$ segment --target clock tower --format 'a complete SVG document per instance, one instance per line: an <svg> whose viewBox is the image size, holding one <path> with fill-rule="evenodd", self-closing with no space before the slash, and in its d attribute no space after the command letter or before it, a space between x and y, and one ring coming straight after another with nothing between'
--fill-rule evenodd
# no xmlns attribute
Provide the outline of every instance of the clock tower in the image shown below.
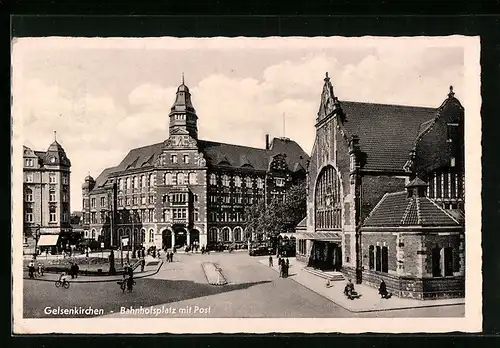
<svg viewBox="0 0 500 348"><path fill-rule="evenodd" d="M176 94L176 99L172 107L169 116L169 137L174 134L185 133L189 134L193 138L197 140L197 115L191 101L191 95L188 88L184 83L184 75L182 78L182 83L178 88Z"/></svg>

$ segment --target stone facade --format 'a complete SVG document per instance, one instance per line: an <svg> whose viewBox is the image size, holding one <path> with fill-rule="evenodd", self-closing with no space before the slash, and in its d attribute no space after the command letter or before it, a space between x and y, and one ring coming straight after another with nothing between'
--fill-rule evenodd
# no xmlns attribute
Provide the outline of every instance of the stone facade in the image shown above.
<svg viewBox="0 0 500 348"><path fill-rule="evenodd" d="M169 137L164 142L132 150L117 167L107 169L95 180L89 176L82 187L85 230L88 237L103 240L106 246L117 246L121 236L130 236L136 245L164 248L187 245L197 242L201 245L210 246L220 243L245 245L250 240L258 239L262 231L246 230L245 208L261 200L283 199L289 187L301 180L305 180L307 163L310 157L294 141L284 138L270 140L266 135L266 147L261 149L202 140L198 139L197 116L191 101L191 93L183 83L178 89L176 99L169 116Z"/></svg>

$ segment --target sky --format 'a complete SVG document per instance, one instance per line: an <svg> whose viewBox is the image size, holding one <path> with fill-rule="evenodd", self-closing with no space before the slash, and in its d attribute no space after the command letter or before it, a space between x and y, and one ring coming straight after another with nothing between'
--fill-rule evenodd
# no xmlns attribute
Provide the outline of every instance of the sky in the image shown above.
<svg viewBox="0 0 500 348"><path fill-rule="evenodd" d="M260 147L264 147L267 132L273 137L286 136L298 142L307 153L311 152L315 135L314 125L325 75L328 71L338 100L435 107L445 100L451 84L459 100L464 89L464 47L448 42L403 38L402 39L331 38L273 38L259 39L237 38L188 39L168 38L143 39L69 38L23 38L14 41L12 51L13 126L23 144L35 150L46 150L54 139L54 131L71 161L71 211L81 210L81 186L86 175L98 176L103 169L118 165L130 149L160 142L168 137L168 115L183 73L198 116L199 139Z"/></svg>

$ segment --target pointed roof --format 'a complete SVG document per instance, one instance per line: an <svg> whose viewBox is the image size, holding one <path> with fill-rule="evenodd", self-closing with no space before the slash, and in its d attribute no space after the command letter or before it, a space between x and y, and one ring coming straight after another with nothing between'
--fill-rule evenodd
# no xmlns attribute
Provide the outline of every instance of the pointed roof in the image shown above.
<svg viewBox="0 0 500 348"><path fill-rule="evenodd" d="M177 111L184 112L188 111L194 113L195 113L195 110L191 100L191 95L189 91L189 89L184 83L184 78L183 76L181 85L178 88L176 94L176 99L174 103L171 108L171 112L173 112Z"/></svg>
<svg viewBox="0 0 500 348"><path fill-rule="evenodd" d="M411 181L411 182L406 185L406 188L421 187L427 187L428 185L427 183L418 177L417 177Z"/></svg>
<svg viewBox="0 0 500 348"><path fill-rule="evenodd" d="M415 226L428 227L432 226L439 227L460 226L460 222L447 212L427 197L422 197L416 196L408 197L407 193L404 191L393 193L386 193L364 222L362 227L402 227Z"/></svg>

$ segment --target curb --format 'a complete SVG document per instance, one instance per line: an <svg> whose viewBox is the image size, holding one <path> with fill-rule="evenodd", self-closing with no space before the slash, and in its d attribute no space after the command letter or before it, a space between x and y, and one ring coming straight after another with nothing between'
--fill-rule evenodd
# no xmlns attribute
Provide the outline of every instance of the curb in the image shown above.
<svg viewBox="0 0 500 348"><path fill-rule="evenodd" d="M344 309L352 313L359 313L378 312L395 311L399 310L412 309L427 308L438 307L453 306L464 305L465 302L461 303L443 304L431 304L420 306L409 306L394 308L372 309L362 309L358 310L354 309L350 309L326 296L310 288L299 282L293 278L286 278L292 280L301 286L317 294L331 302L332 302ZM279 271L273 267L268 267L263 262L257 261L262 265L270 268L276 272Z"/></svg>
<svg viewBox="0 0 500 348"><path fill-rule="evenodd" d="M203 262L201 265L203 271L208 284L216 286L223 286L228 284L227 280L224 275L223 276L222 270L218 265L211 262ZM206 265L210 265L215 267L215 271L219 274L218 280L219 278L219 282L210 281L206 270Z"/></svg>
<svg viewBox="0 0 500 348"><path fill-rule="evenodd" d="M73 283L99 283L114 282L119 281L122 279L120 278L114 278L116 279L95 280L71 281L71 280L68 282ZM161 260L159 264L156 269L157 270L151 271L153 273L138 275L139 276L134 276L134 279L139 279L149 277L154 275L158 273L164 262L162 261ZM56 280L33 278L25 277L23 275L23 280L31 280L49 282L55 282ZM116 277L114 276L108 276L111 277Z"/></svg>

